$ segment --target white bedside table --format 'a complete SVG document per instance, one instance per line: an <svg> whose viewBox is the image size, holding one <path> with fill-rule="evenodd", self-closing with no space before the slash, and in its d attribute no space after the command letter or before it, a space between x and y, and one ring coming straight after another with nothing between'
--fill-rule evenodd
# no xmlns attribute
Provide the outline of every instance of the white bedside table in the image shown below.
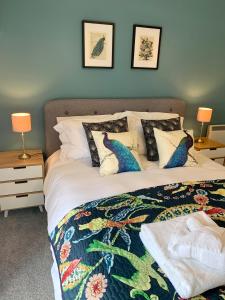
<svg viewBox="0 0 225 300"><path fill-rule="evenodd" d="M27 152L31 155L31 159L24 160L18 159L18 155L22 152L20 151L14 151L0 152L0 203L1 211L4 211L4 216L7 217L9 210L35 206L39 206L40 211L43 211L42 205L44 205L43 185L44 173L44 165L43 156L41 150L37 149L38 150L28 150Z"/></svg>

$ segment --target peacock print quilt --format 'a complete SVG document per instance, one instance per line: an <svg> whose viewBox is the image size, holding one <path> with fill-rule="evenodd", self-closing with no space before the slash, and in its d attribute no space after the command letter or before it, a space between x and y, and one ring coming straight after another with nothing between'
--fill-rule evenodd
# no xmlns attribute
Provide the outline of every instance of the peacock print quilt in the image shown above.
<svg viewBox="0 0 225 300"><path fill-rule="evenodd" d="M62 298L66 300L70 299L77 300L83 299L90 300L125 300L129 299L144 300L182 300L157 264L144 247L139 237L140 228L142 223L147 223L163 221L180 216L203 210L220 226L225 227L225 180L213 180L215 181L188 182L172 184L144 189L133 192L89 202L73 209L60 222L51 234L50 239L56 258L61 282ZM207 292L191 299L195 300L225 300L225 286Z"/></svg>

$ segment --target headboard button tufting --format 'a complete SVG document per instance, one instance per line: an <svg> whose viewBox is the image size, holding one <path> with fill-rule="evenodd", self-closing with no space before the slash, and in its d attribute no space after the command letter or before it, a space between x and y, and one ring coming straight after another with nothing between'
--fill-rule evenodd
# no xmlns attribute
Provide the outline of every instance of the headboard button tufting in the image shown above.
<svg viewBox="0 0 225 300"><path fill-rule="evenodd" d="M94 115L97 115L99 113L96 111L94 111Z"/></svg>
<svg viewBox="0 0 225 300"><path fill-rule="evenodd" d="M63 113L68 116L69 114L69 112L67 110Z"/></svg>

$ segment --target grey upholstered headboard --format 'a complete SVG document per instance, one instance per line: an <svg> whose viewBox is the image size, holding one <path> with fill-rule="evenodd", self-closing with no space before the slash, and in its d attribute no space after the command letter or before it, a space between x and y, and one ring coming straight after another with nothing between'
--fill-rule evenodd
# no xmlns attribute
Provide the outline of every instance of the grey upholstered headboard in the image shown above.
<svg viewBox="0 0 225 300"><path fill-rule="evenodd" d="M52 128L56 123L56 117L63 116L83 115L106 114L125 111L126 110L136 111L169 112L178 113L182 116L184 116L185 110L185 102L181 100L173 98L142 98L138 99L61 99L51 100L46 103L44 108L45 118L45 153L47 157L60 148L60 143L57 132Z"/></svg>

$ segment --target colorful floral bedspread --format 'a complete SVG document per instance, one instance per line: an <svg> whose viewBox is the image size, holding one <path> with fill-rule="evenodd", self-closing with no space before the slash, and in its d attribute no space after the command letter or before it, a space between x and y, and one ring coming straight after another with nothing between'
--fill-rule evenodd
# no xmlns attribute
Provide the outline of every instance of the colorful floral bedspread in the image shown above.
<svg viewBox="0 0 225 300"><path fill-rule="evenodd" d="M71 299L80 300L78 299L97 300L103 299L112 300L125 300L129 299L144 300L164 300L181 299L150 254L146 251L139 237L140 228L142 223L146 223L162 221L201 210L205 211L219 225L225 227L225 180L202 182L185 182L181 184L174 184L150 188L99 200L87 203L70 211L62 220L51 234L50 238L58 265L61 280L62 296L64 300ZM225 299L225 286L207 292L203 295L191 299L197 300L221 300Z"/></svg>

